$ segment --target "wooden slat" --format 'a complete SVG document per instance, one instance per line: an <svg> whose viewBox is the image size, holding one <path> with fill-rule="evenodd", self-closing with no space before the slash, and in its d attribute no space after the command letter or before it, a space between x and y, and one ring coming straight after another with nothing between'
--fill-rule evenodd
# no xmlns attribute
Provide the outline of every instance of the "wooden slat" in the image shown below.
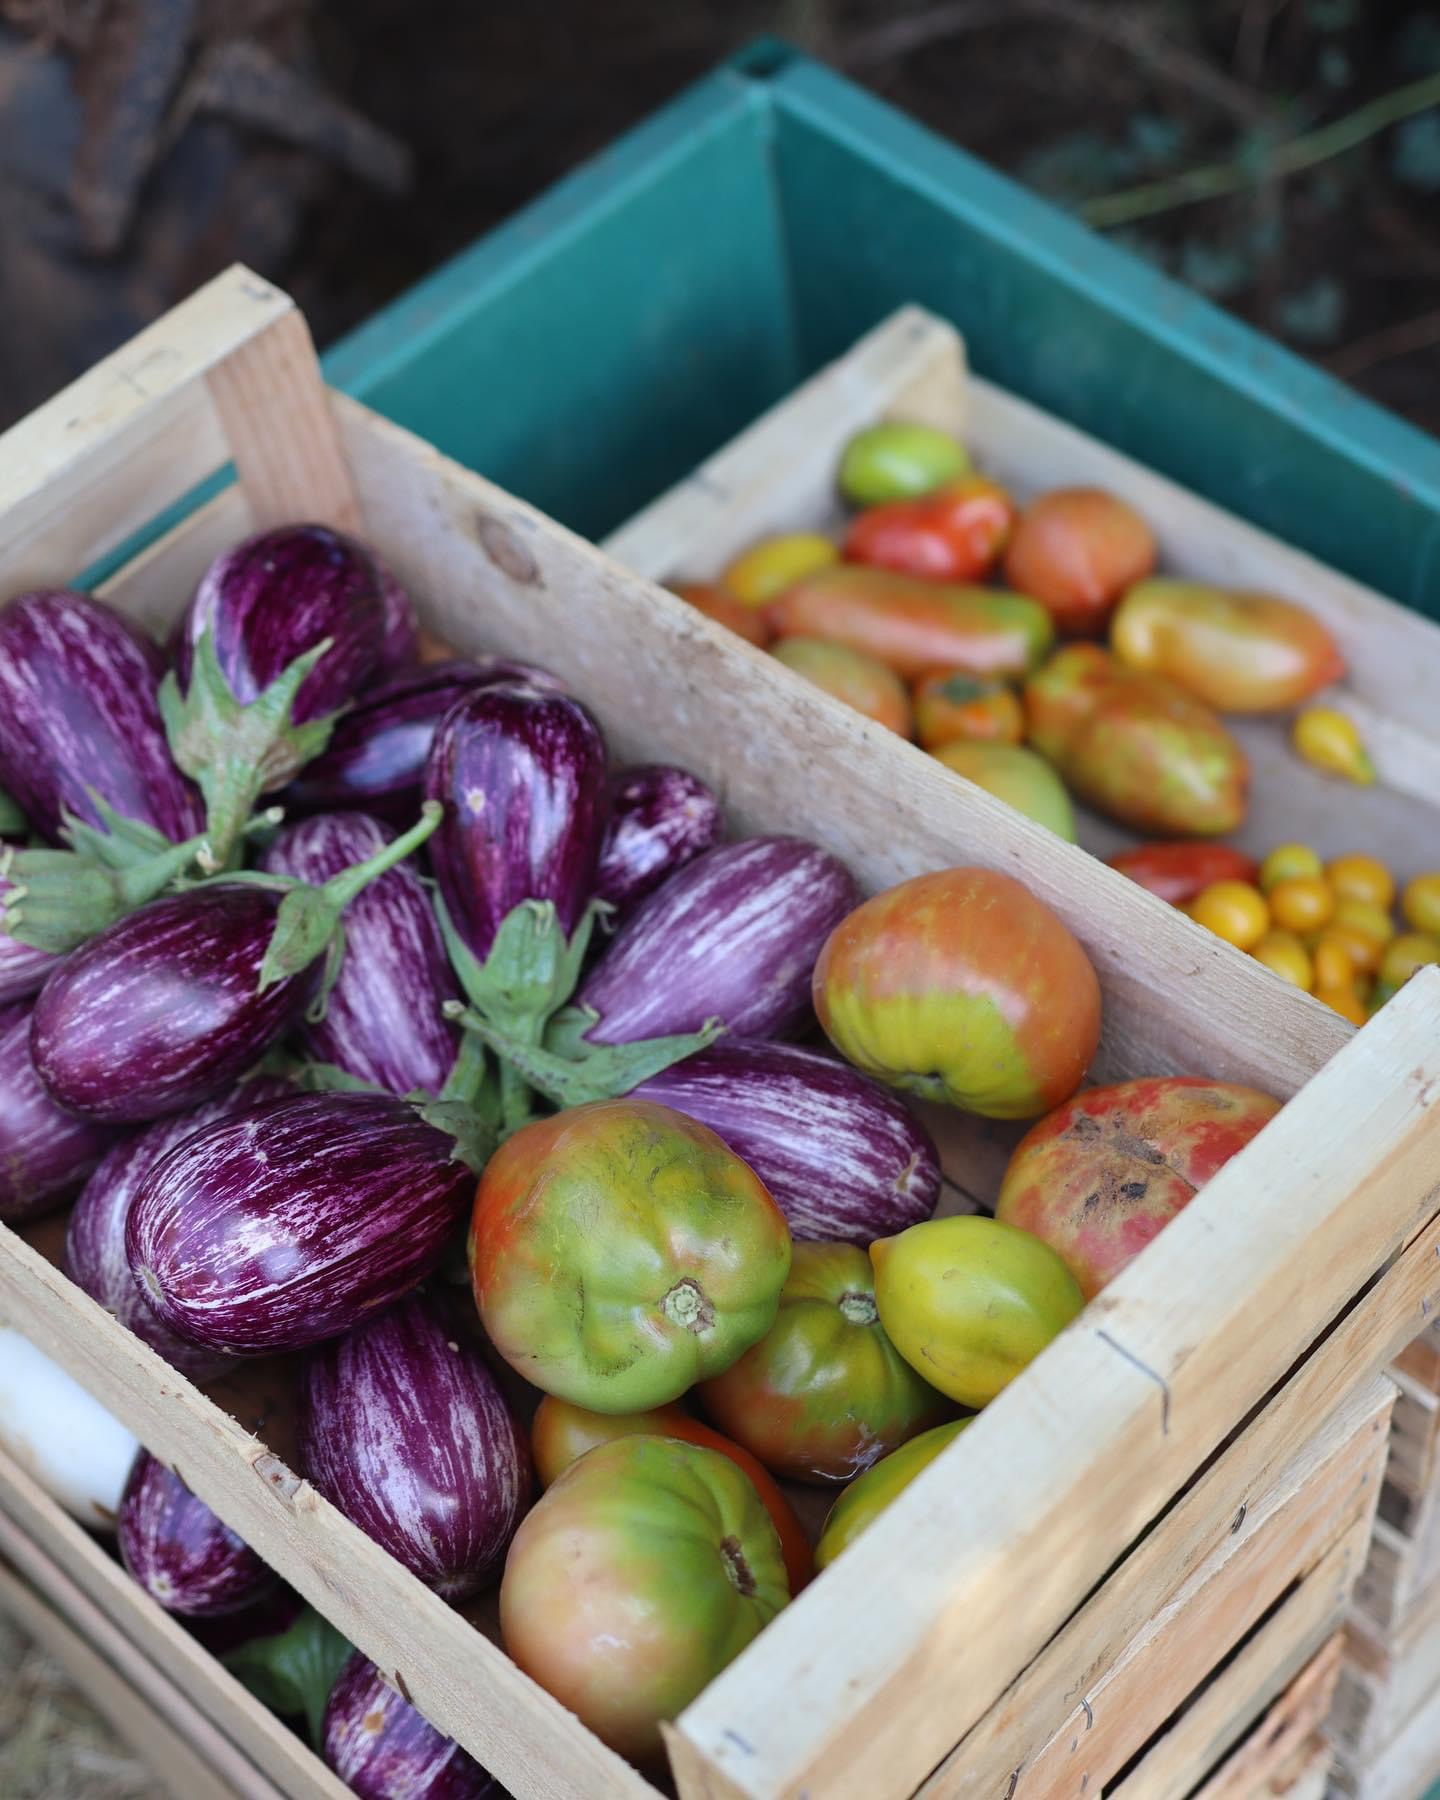
<svg viewBox="0 0 1440 1800"><path fill-rule="evenodd" d="M1320 1740L1339 1671L1342 1649L1340 1636L1334 1635L1294 1676L1250 1737L1235 1751L1194 1796L1194 1800L1257 1800L1261 1796L1293 1796L1300 1780L1313 1780L1317 1762L1323 1779L1331 1761L1329 1750ZM1239 1674L1244 1657L1238 1659L1223 1679L1266 1680L1258 1666ZM1181 1729L1190 1728L1212 1700L1208 1691L1181 1723ZM1135 1786L1134 1795L1152 1794L1154 1800L1164 1800L1169 1790L1157 1780L1153 1787ZM1270 1634L1302 1598L1298 1593L1263 1630ZM1287 1619L1288 1634L1295 1650L1304 1642L1305 1632ZM1256 1634L1245 1654L1259 1647L1262 1634ZM1276 1668L1287 1666L1293 1650L1287 1652ZM1134 1773L1141 1778L1148 1772L1145 1762ZM1126 1800L1123 1787L1112 1800ZM1277 1631L1271 1651L1282 1641ZM1177 1800L1189 1790L1177 1788Z"/></svg>
<svg viewBox="0 0 1440 1800"><path fill-rule="evenodd" d="M145 1761L156 1779L178 1800L279 1800L279 1791L247 1770L239 1753L210 1728L170 1683L142 1663L123 1639L107 1646L116 1663L100 1652L101 1637L87 1625L84 1635L0 1562L0 1609L60 1663L76 1686ZM228 1778L238 1775L245 1785Z"/></svg>
<svg viewBox="0 0 1440 1800"><path fill-rule="evenodd" d="M59 1606L94 1643L122 1641L132 1646L145 1665L164 1674L207 1723L204 1742L212 1731L241 1748L252 1769L256 1795L268 1795L277 1789L295 1800L342 1800L347 1790L312 1753L111 1559L97 1542L57 1507L17 1463L0 1453L0 1548L51 1605Z"/></svg>
<svg viewBox="0 0 1440 1800"><path fill-rule="evenodd" d="M1343 1747L1337 1754L1335 1777L1337 1790L1355 1800L1418 1800L1440 1776L1440 1686L1436 1686L1408 1723L1379 1750L1355 1762Z"/></svg>

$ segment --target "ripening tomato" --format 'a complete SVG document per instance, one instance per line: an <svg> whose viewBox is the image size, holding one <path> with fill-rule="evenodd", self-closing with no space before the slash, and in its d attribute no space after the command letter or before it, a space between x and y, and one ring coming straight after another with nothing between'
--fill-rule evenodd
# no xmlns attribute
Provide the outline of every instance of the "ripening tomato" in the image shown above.
<svg viewBox="0 0 1440 1800"><path fill-rule="evenodd" d="M1318 875L1297 875L1278 880L1271 885L1267 896L1274 923L1280 928L1299 933L1310 933L1322 929L1332 918L1335 908L1335 896L1328 882Z"/></svg>
<svg viewBox="0 0 1440 1800"><path fill-rule="evenodd" d="M797 636L784 639L772 652L775 659L831 695L904 738L911 732L911 712L908 692L898 676L885 664L847 646L812 637Z"/></svg>
<svg viewBox="0 0 1440 1800"><path fill-rule="evenodd" d="M898 1351L944 1393L966 1407L982 1408L1004 1389L1084 1307L1082 1292L1061 1257L1038 1237L993 1218L969 1215L928 1220L870 1246L880 1315Z"/></svg>
<svg viewBox="0 0 1440 1800"><path fill-rule="evenodd" d="M1378 973L1380 981L1394 991L1404 984L1419 968L1440 962L1440 934L1415 931L1393 937L1384 949Z"/></svg>
<svg viewBox="0 0 1440 1800"><path fill-rule="evenodd" d="M1222 881L1255 882L1258 874L1253 858L1226 844L1183 841L1150 842L1108 857L1108 865L1175 906L1184 905L1213 883Z"/></svg>
<svg viewBox="0 0 1440 1800"><path fill-rule="evenodd" d="M698 1396L710 1419L778 1475L801 1481L846 1482L910 1438L947 1418L952 1407L895 1349L879 1321L871 1262L864 1251L848 1243L797 1242L776 1321L764 1338L724 1372L701 1385Z"/></svg>
<svg viewBox="0 0 1440 1800"><path fill-rule="evenodd" d="M678 1403L635 1414L617 1415L592 1412L548 1394L541 1401L532 1424L532 1445L537 1479L542 1489L547 1488L577 1459L599 1445L620 1437L644 1435L676 1438L714 1450L728 1457L751 1478L779 1536L792 1595L799 1592L814 1573L810 1541L788 1500L770 1472L750 1451L691 1415Z"/></svg>
<svg viewBox="0 0 1440 1800"><path fill-rule="evenodd" d="M1314 991L1316 998L1356 1026L1363 1026L1370 1016L1366 1003L1355 986L1335 987L1317 985Z"/></svg>
<svg viewBox="0 0 1440 1800"><path fill-rule="evenodd" d="M1194 1077L1155 1077L1087 1090L1030 1129L1011 1155L997 1204L996 1217L1038 1236L1060 1253L1088 1300L1105 1287L1279 1110L1281 1102L1257 1089Z"/></svg>
<svg viewBox="0 0 1440 1800"><path fill-rule="evenodd" d="M1153 578L1128 590L1111 620L1111 645L1120 661L1129 667L1166 676L1221 712L1265 713L1288 710L1343 675L1346 664L1326 627L1305 609L1268 594L1237 592L1190 582Z"/></svg>
<svg viewBox="0 0 1440 1800"><path fill-rule="evenodd" d="M1257 887L1245 882L1223 880L1211 884L1184 907L1189 916L1219 937L1243 950L1253 949L1269 930L1272 922L1269 905Z"/></svg>
<svg viewBox="0 0 1440 1800"><path fill-rule="evenodd" d="M1043 825L1067 843L1078 841L1073 805L1062 781L1048 762L1025 746L958 741L943 746L931 753L942 765L999 798L1019 812Z"/></svg>
<svg viewBox="0 0 1440 1800"><path fill-rule="evenodd" d="M1308 992L1314 983L1313 963L1305 946L1294 933L1283 929L1272 929L1266 933L1250 952L1253 957L1296 987Z"/></svg>
<svg viewBox="0 0 1440 1800"><path fill-rule="evenodd" d="M788 1587L779 1538L751 1481L731 1460L715 1451L669 1438L630 1436L597 1447L565 1470L527 1515L510 1546L500 1591L500 1623L505 1649L515 1663L619 1754L642 1764L656 1764L662 1755L661 1724L679 1714L788 1602Z"/></svg>
<svg viewBox="0 0 1440 1800"><path fill-rule="evenodd" d="M1073 1093L1099 1044L1100 992L1093 965L1060 918L1013 878L996 871L957 867L912 879L867 900L836 927L822 950L814 975L814 1005L824 1031L849 1062L892 1086L993 1118L1035 1118Z"/></svg>
<svg viewBox="0 0 1440 1800"><path fill-rule="evenodd" d="M762 539L729 564L720 577L720 585L747 607L762 608L802 577L839 561L839 549L829 540L815 533L792 533Z"/></svg>
<svg viewBox="0 0 1440 1800"><path fill-rule="evenodd" d="M763 648L770 643L773 633L763 608L749 607L721 587L709 584L691 583L677 586L673 591L696 609L758 647Z"/></svg>
<svg viewBox="0 0 1440 1800"><path fill-rule="evenodd" d="M934 426L888 419L858 432L846 443L837 476L841 495L850 505L865 507L923 496L967 473L971 463L967 451L957 440Z"/></svg>
<svg viewBox="0 0 1440 1800"><path fill-rule="evenodd" d="M917 737L925 749L933 751L955 741L969 741L1019 744L1024 737L1024 711L1017 693L1003 681L972 676L960 669L942 668L921 676L912 689Z"/></svg>
<svg viewBox="0 0 1440 1800"><path fill-rule="evenodd" d="M1150 574L1156 564L1156 540L1143 518L1123 501L1099 488L1056 489L1038 498L1023 513L1015 529L1005 561L1005 578L1011 586L1040 600L1052 614L1059 630L1066 635L1098 635L1123 592Z"/></svg>
<svg viewBox="0 0 1440 1800"><path fill-rule="evenodd" d="M1258 885L1266 895L1280 882L1296 878L1318 878L1323 876L1323 865L1317 852L1308 845L1289 843L1274 847L1264 858L1260 867Z"/></svg>
<svg viewBox="0 0 1440 1800"><path fill-rule="evenodd" d="M1297 714L1292 730L1292 742L1299 755L1314 766L1360 785L1373 785L1376 779L1376 771L1358 729L1353 720L1336 708L1310 707Z"/></svg>
<svg viewBox="0 0 1440 1800"><path fill-rule="evenodd" d="M987 576L1010 537L1016 516L1015 505L1001 485L975 473L950 483L921 499L894 502L864 510L853 520L842 546L847 560L933 580L968 582Z"/></svg>
<svg viewBox="0 0 1440 1800"><path fill-rule="evenodd" d="M935 1427L894 1450L849 1484L836 1499L826 1519L814 1556L817 1569L825 1568L866 1529L917 1476L943 1452L972 1419L968 1416Z"/></svg>
<svg viewBox="0 0 1440 1800"><path fill-rule="evenodd" d="M782 1213L754 1173L710 1129L658 1103L626 1098L579 1105L525 1126L507 1140L485 1166L477 1191L469 1240L470 1271L480 1315L497 1352L540 1389L601 1412L637 1412L675 1399L698 1380L719 1372L770 1329L790 1263L790 1234Z"/></svg>

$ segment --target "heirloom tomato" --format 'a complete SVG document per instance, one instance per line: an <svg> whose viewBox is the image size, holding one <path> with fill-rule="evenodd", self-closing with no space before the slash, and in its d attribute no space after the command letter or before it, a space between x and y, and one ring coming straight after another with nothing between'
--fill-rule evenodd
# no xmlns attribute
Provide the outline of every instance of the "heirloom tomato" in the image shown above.
<svg viewBox="0 0 1440 1800"><path fill-rule="evenodd" d="M1075 1279L1057 1253L1031 1233L983 1216L957 1216L923 1222L892 1238L877 1241L870 1250L881 1319L900 1353L936 1387L963 1405L980 1409L999 1394L1082 1309L1085 1301Z"/></svg>
<svg viewBox="0 0 1440 1800"><path fill-rule="evenodd" d="M618 1753L642 1764L658 1763L662 1750L660 1724L679 1714L788 1602L788 1586L779 1537L749 1477L717 1451L669 1438L630 1436L601 1445L579 1459L558 1478L524 1519L509 1550L500 1593L500 1623L505 1649L515 1662Z"/></svg>
<svg viewBox="0 0 1440 1800"><path fill-rule="evenodd" d="M1239 1149L1249 1142L1281 1107L1278 1099L1249 1087L1192 1077L1155 1077L1086 1090L1031 1128L1012 1154L997 1201L996 1218L1033 1234L1057 1251L1090 1299L1138 1254Z"/></svg>
<svg viewBox="0 0 1440 1800"><path fill-rule="evenodd" d="M541 1400L532 1425L532 1449L540 1488L548 1488L574 1461L599 1445L626 1436L653 1436L674 1438L714 1450L727 1457L749 1476L779 1536L792 1595L799 1592L813 1573L813 1557L809 1541L796 1514L773 1476L749 1450L728 1438L674 1403L642 1413L620 1415L595 1413L547 1394Z"/></svg>
<svg viewBox="0 0 1440 1800"><path fill-rule="evenodd" d="M873 1522L928 1464L936 1458L972 1420L967 1417L943 1423L913 1438L875 1464L849 1484L836 1499L826 1519L814 1558L817 1570L825 1568Z"/></svg>
<svg viewBox="0 0 1440 1800"><path fill-rule="evenodd" d="M873 657L840 644L813 637L797 636L787 638L774 648L774 658L826 692L903 737L911 735L911 709L907 689L893 670Z"/></svg>
<svg viewBox="0 0 1440 1800"><path fill-rule="evenodd" d="M960 741L945 745L931 753L945 767L1001 799L1021 813L1043 825L1068 843L1077 841L1073 806L1062 782L1048 762L1023 746Z"/></svg>
<svg viewBox="0 0 1440 1800"><path fill-rule="evenodd" d="M851 1244L804 1242L795 1244L791 1268L772 1330L726 1371L701 1385L698 1396L710 1418L778 1475L805 1481L848 1481L912 1436L946 1419L952 1408L895 1350L878 1318L872 1267L865 1252Z"/></svg>
<svg viewBox="0 0 1440 1800"><path fill-rule="evenodd" d="M851 438L843 451L838 476L839 491L850 505L865 507L923 496L968 472L971 462L964 447L949 434L928 425L891 420L864 429Z"/></svg>
<svg viewBox="0 0 1440 1800"><path fill-rule="evenodd" d="M749 608L761 608L803 576L839 561L839 550L830 540L814 533L792 533L762 539L736 558L720 576L720 586Z"/></svg>
<svg viewBox="0 0 1440 1800"><path fill-rule="evenodd" d="M1036 499L1022 514L1011 539L1004 566L1007 583L1041 601L1051 613L1060 631L1068 636L1098 634L1124 590L1149 575L1156 562L1156 543L1146 521L1123 501L1099 488L1056 489Z"/></svg>
<svg viewBox="0 0 1440 1800"><path fill-rule="evenodd" d="M957 740L1018 744L1024 736L1024 712L1017 693L1002 680L978 678L955 668L931 670L914 684L913 697L916 732L923 747L932 751Z"/></svg>
<svg viewBox="0 0 1440 1800"><path fill-rule="evenodd" d="M846 560L934 580L969 582L987 575L1010 537L1016 515L1015 505L1002 487L982 475L969 475L919 499L894 502L864 510L853 520L843 545Z"/></svg>
<svg viewBox="0 0 1440 1800"><path fill-rule="evenodd" d="M625 1098L588 1103L533 1122L511 1136L487 1163L477 1191L469 1242L471 1277L482 1320L499 1354L535 1386L598 1412L636 1412L674 1400L698 1380L723 1370L771 1327L790 1262L790 1235L783 1215L753 1172L710 1129L658 1103Z"/></svg>
<svg viewBox="0 0 1440 1800"><path fill-rule="evenodd" d="M1108 857L1108 865L1173 905L1182 905L1196 897L1205 888L1218 881L1256 882L1257 869L1254 859L1226 844L1183 841L1150 842Z"/></svg>
<svg viewBox="0 0 1440 1800"><path fill-rule="evenodd" d="M750 607L721 587L709 584L692 583L679 585L673 590L693 607L758 647L765 648L774 636L764 608Z"/></svg>
<svg viewBox="0 0 1440 1800"><path fill-rule="evenodd" d="M849 1062L892 1086L994 1118L1031 1118L1054 1107L1076 1089L1099 1041L1100 991L1094 970L1082 947L1058 917L1011 876L980 868L954 868L911 879L866 901L836 927L822 950L814 975L814 1005L824 1031Z"/></svg>

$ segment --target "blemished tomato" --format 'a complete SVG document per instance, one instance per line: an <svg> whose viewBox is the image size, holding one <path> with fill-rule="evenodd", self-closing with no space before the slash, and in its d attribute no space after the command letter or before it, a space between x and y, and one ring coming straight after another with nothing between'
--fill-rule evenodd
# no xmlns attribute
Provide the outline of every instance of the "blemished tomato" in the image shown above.
<svg viewBox="0 0 1440 1800"><path fill-rule="evenodd" d="M1292 728L1292 742L1299 755L1314 766L1362 785L1374 785L1376 772L1356 725L1348 716L1333 708L1311 707L1299 713Z"/></svg>
<svg viewBox="0 0 1440 1800"><path fill-rule="evenodd" d="M1085 952L1059 917L1012 877L987 869L956 868L914 878L864 902L835 928L822 950L814 975L813 996L820 1023L836 1048L857 1067L894 1087L994 1118L1033 1118L1068 1097L1079 1084L1099 1042L1100 1008L1099 982Z"/></svg>
<svg viewBox="0 0 1440 1800"><path fill-rule="evenodd" d="M1021 676L1046 654L1054 632L1045 608L1023 596L983 587L930 581L852 564L819 572L794 584L769 609L771 623L778 637L809 636L842 643L882 661L908 680L943 664L986 676Z"/></svg>
<svg viewBox="0 0 1440 1800"><path fill-rule="evenodd" d="M1242 950L1252 950L1271 927L1271 913L1265 897L1257 887L1241 881L1223 880L1209 884L1184 908L1195 921Z"/></svg>
<svg viewBox="0 0 1440 1800"><path fill-rule="evenodd" d="M1440 872L1424 872L1407 883L1402 895L1402 910L1405 921L1414 932L1426 933L1435 936L1440 935Z"/></svg>
<svg viewBox="0 0 1440 1800"><path fill-rule="evenodd" d="M675 1404L636 1414L619 1415L594 1413L547 1394L541 1401L532 1424L532 1446L537 1478L542 1489L550 1486L576 1459L598 1446L620 1437L643 1435L676 1438L714 1450L730 1458L751 1479L779 1536L792 1595L799 1592L814 1573L811 1545L791 1505L771 1474L752 1453Z"/></svg>
<svg viewBox="0 0 1440 1800"><path fill-rule="evenodd" d="M1155 1077L1087 1090L1031 1128L1013 1152L1001 1187L995 1217L1038 1236L1061 1256L1089 1300L1139 1253L1239 1149L1249 1142L1280 1108L1278 1099L1247 1086L1190 1077Z"/></svg>
<svg viewBox="0 0 1440 1800"><path fill-rule="evenodd" d="M711 584L689 583L677 586L673 591L698 610L758 647L765 648L771 641L773 633L765 610L747 606L723 588Z"/></svg>
<svg viewBox="0 0 1440 1800"><path fill-rule="evenodd" d="M916 732L922 746L932 751L952 742L969 741L1019 744L1024 737L1024 713L1018 694L1003 681L972 676L963 671L950 668L930 671L916 682L912 691Z"/></svg>
<svg viewBox="0 0 1440 1800"><path fill-rule="evenodd" d="M834 1501L815 1551L816 1569L823 1569L848 1547L925 1467L935 1460L972 1420L968 1417L944 1423L914 1438L873 1465L870 1469L850 1483Z"/></svg>
<svg viewBox="0 0 1440 1800"><path fill-rule="evenodd" d="M858 651L818 638L798 636L785 639L771 652L775 659L859 712L904 737L910 736L912 723L909 694L898 676L886 665Z"/></svg>
<svg viewBox="0 0 1440 1800"><path fill-rule="evenodd" d="M993 1218L971 1215L928 1220L870 1246L879 1314L897 1349L936 1387L962 1405L980 1409L996 1397L1084 1307L1082 1292L1060 1255L1036 1237Z"/></svg>
<svg viewBox="0 0 1440 1800"><path fill-rule="evenodd" d="M1101 631L1122 594L1153 571L1158 553L1154 537L1144 519L1123 501L1099 488L1073 488L1053 491L1038 498L1023 513L1013 533L1004 566L1006 579L1011 586L1040 600L1051 613L1061 633L1068 635L1095 635Z"/></svg>
<svg viewBox="0 0 1440 1800"><path fill-rule="evenodd" d="M656 1764L662 1753L660 1723L674 1718L781 1611L789 1596L781 1544L753 1484L733 1461L715 1451L669 1438L630 1436L597 1447L561 1474L523 1521L509 1550L500 1591L500 1621L505 1650L518 1665L618 1753L642 1764Z"/></svg>
<svg viewBox="0 0 1440 1800"><path fill-rule="evenodd" d="M949 434L929 425L891 420L866 428L851 438L843 450L838 476L839 491L850 505L864 507L921 497L967 473L971 463L966 449Z"/></svg>
<svg viewBox="0 0 1440 1800"><path fill-rule="evenodd" d="M580 1105L527 1125L510 1137L487 1163L477 1190L469 1239L470 1271L481 1318L497 1352L533 1385L594 1411L633 1413L674 1400L698 1380L719 1372L770 1329L789 1267L791 1240L783 1214L753 1172L708 1128L658 1103L626 1098Z"/></svg>
<svg viewBox="0 0 1440 1800"><path fill-rule="evenodd" d="M820 1483L850 1480L905 1441L945 1419L953 1408L894 1348L879 1320L871 1262L864 1251L847 1243L797 1242L775 1324L765 1336L722 1374L700 1385L699 1400L714 1423L782 1477Z"/></svg>
<svg viewBox="0 0 1440 1800"><path fill-rule="evenodd" d="M1275 881L1268 891L1269 906L1275 924L1285 930L1306 934L1322 929L1335 914L1335 895L1327 881L1319 875L1298 875Z"/></svg>
<svg viewBox="0 0 1440 1800"><path fill-rule="evenodd" d="M1323 874L1323 867L1319 854L1306 844L1288 843L1274 847L1261 862L1258 884L1266 895L1280 882L1297 878L1320 878Z"/></svg>
<svg viewBox="0 0 1440 1800"><path fill-rule="evenodd" d="M1287 930L1270 930L1251 951L1252 956L1291 983L1304 991L1309 991L1314 981L1313 964L1308 951L1298 936Z"/></svg>
<svg viewBox="0 0 1440 1800"><path fill-rule="evenodd" d="M1239 592L1179 580L1151 579L1129 589L1111 620L1110 642L1118 658L1129 667L1167 676L1221 712L1261 713L1288 710L1343 675L1345 666L1337 645L1324 625L1305 609L1269 594Z"/></svg>
<svg viewBox="0 0 1440 1800"><path fill-rule="evenodd" d="M1011 535L1016 515L1015 505L1001 485L974 473L949 484L920 499L894 502L862 511L852 522L843 545L846 560L934 580L968 582L987 576Z"/></svg>
<svg viewBox="0 0 1440 1800"><path fill-rule="evenodd" d="M1107 864L1175 906L1183 905L1213 883L1223 881L1255 882L1257 873L1254 859L1229 845L1181 840L1148 843L1110 856Z"/></svg>
<svg viewBox="0 0 1440 1800"><path fill-rule="evenodd" d="M1395 880L1389 869L1375 857L1358 853L1352 853L1335 858L1326 866L1325 875L1338 900L1362 902L1387 910L1393 905L1396 891Z"/></svg>
<svg viewBox="0 0 1440 1800"><path fill-rule="evenodd" d="M931 753L935 759L955 773L990 792L1026 816L1043 825L1067 842L1078 841L1072 802L1060 778L1043 758L1022 746L961 741L944 745Z"/></svg>
<svg viewBox="0 0 1440 1800"><path fill-rule="evenodd" d="M764 539L752 546L727 566L720 578L720 585L748 608L762 608L802 577L840 561L839 548L827 538L813 533L792 533Z"/></svg>

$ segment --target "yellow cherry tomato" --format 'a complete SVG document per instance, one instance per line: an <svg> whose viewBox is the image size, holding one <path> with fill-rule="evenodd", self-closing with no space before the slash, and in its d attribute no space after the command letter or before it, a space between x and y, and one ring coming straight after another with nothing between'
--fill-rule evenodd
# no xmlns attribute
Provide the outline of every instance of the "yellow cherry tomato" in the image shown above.
<svg viewBox="0 0 1440 1800"><path fill-rule="evenodd" d="M1275 883L1268 895L1270 911L1275 924L1285 930L1300 933L1314 932L1326 926L1334 913L1335 899L1332 891L1323 878L1317 875L1288 877Z"/></svg>
<svg viewBox="0 0 1440 1800"><path fill-rule="evenodd" d="M1353 986L1317 986L1314 996L1357 1026L1365 1024L1369 1015L1365 1003Z"/></svg>
<svg viewBox="0 0 1440 1800"><path fill-rule="evenodd" d="M1388 987L1393 992L1405 983L1420 967L1440 962L1440 936L1422 932L1413 932L1394 936L1385 947L1380 960L1378 975L1379 985Z"/></svg>
<svg viewBox="0 0 1440 1800"><path fill-rule="evenodd" d="M1325 876L1338 901L1358 901L1389 910L1395 898L1396 885L1390 870L1374 856L1356 853L1339 856L1326 865Z"/></svg>
<svg viewBox="0 0 1440 1800"><path fill-rule="evenodd" d="M1314 766L1362 785L1372 785L1376 779L1375 770L1355 724L1348 716L1332 708L1317 707L1305 709L1296 717L1291 740L1299 755Z"/></svg>
<svg viewBox="0 0 1440 1800"><path fill-rule="evenodd" d="M1308 992L1313 984L1314 972L1310 955L1299 938L1290 930L1271 930L1264 935L1251 951L1251 955L1300 989Z"/></svg>
<svg viewBox="0 0 1440 1800"><path fill-rule="evenodd" d="M1222 880L1211 884L1200 892L1186 909L1191 917L1222 938L1244 950L1254 949L1271 925L1270 910L1263 895L1251 884L1235 880Z"/></svg>
<svg viewBox="0 0 1440 1800"><path fill-rule="evenodd" d="M1349 957L1356 976L1371 976L1377 971L1386 940L1375 936L1371 930L1339 918L1337 914L1321 935L1325 938L1344 947Z"/></svg>
<svg viewBox="0 0 1440 1800"><path fill-rule="evenodd" d="M839 561L841 555L836 545L824 537L814 533L793 533L763 539L730 563L720 578L720 585L746 605L759 607L766 604L802 578Z"/></svg>
<svg viewBox="0 0 1440 1800"><path fill-rule="evenodd" d="M1258 880L1261 891L1267 894L1279 883L1290 879L1320 877L1323 871L1321 858L1311 847L1297 843L1288 843L1277 846L1270 851L1260 864Z"/></svg>
<svg viewBox="0 0 1440 1800"><path fill-rule="evenodd" d="M1326 930L1311 945L1315 990L1354 988L1356 969L1349 944L1338 935Z"/></svg>
<svg viewBox="0 0 1440 1800"><path fill-rule="evenodd" d="M1337 900L1332 923L1339 927L1364 933L1382 947L1396 934L1396 927L1389 911L1383 905L1355 898L1342 897Z"/></svg>
<svg viewBox="0 0 1440 1800"><path fill-rule="evenodd" d="M1414 931L1440 936L1440 871L1422 873L1412 879L1405 887L1402 899L1402 909L1405 920Z"/></svg>

